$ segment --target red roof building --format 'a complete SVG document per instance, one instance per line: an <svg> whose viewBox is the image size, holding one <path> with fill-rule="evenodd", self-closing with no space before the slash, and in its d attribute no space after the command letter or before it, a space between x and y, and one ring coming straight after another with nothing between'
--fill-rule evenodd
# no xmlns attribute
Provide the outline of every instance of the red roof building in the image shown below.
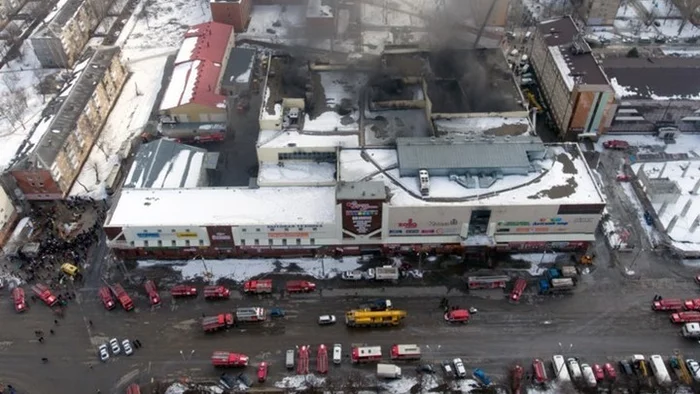
<svg viewBox="0 0 700 394"><path fill-rule="evenodd" d="M160 106L161 115L169 117L178 117L177 122L225 122L225 96L216 93L217 82L222 69L222 64L226 55L234 45L234 32L232 26L215 22L208 22L193 26L186 32L184 40L177 54L173 71L171 78Z"/></svg>

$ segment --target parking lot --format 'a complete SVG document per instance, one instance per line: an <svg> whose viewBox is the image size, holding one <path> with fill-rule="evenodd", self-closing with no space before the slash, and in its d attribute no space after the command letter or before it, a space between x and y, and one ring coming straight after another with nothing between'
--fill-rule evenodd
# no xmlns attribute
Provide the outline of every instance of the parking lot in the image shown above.
<svg viewBox="0 0 700 394"><path fill-rule="evenodd" d="M0 319L14 323L4 324L0 353L2 384L12 384L20 393L61 392L89 393L99 389L103 392L121 392L129 382L147 383L154 379L174 380L182 378L215 380L220 372L211 366L209 358L213 351L221 350L244 353L252 359L247 373L254 377L255 365L262 361L270 363L269 387L289 374L283 366L285 350L311 344L313 364L316 345L342 343L346 357L340 367L332 366L328 375L341 378L358 369L371 375L371 367L352 367L347 356L352 344L382 345L385 355L394 343L416 343L422 347L423 361L436 362L462 356L467 369L482 368L497 381L505 381L509 366L517 360L527 367L535 356L548 360L553 353L579 357L590 364L616 361L638 353L670 355L675 348L684 351L686 357L696 357L697 344L678 336L679 327L670 323L667 314L650 311L650 300L656 294L671 297L689 298L698 294L698 286L692 282L693 271L680 268L662 278L649 277L629 279L600 261L593 273L583 277L575 294L556 298L543 298L527 292L520 305L511 305L491 291L466 294L440 286L406 287L391 285L383 287L331 288L320 282L320 291L306 295L245 297L237 293L227 302L206 302L203 298L173 301L163 288L163 306L151 311L143 290L128 289L138 306L134 311L104 310L94 288L79 289L76 301L70 303L64 318L54 327L54 316L48 307L35 303L22 315L15 314L7 296L0 299ZM201 316L230 311L240 306L282 307L287 315L259 326L207 334L201 332L200 321ZM349 329L344 326L344 312L372 298L390 298L397 309L405 309L409 314L400 328ZM113 338L139 339L144 345L131 356L112 356L106 364L98 361L97 346ZM476 307L479 311L467 325L448 325L443 320L440 299L445 293L453 306ZM335 314L339 323L329 326L318 326L317 319L320 314ZM44 330L45 343L38 343L35 330ZM42 356L50 360L45 365L41 361ZM55 335L46 334L53 327ZM360 287L366 282L354 282Z"/></svg>

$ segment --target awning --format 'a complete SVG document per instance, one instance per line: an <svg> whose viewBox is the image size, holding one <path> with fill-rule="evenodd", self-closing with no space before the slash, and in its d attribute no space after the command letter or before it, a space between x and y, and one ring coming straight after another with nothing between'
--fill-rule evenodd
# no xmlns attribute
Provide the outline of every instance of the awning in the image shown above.
<svg viewBox="0 0 700 394"><path fill-rule="evenodd" d="M497 243L526 242L570 242L595 241L595 234L564 233L550 234L542 234L532 233L530 234L506 234L500 235L498 234L494 235Z"/></svg>

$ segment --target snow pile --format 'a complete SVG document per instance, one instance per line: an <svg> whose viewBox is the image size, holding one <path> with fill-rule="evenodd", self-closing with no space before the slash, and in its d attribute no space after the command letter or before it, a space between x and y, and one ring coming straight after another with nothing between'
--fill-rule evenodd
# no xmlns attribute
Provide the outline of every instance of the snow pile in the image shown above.
<svg viewBox="0 0 700 394"><path fill-rule="evenodd" d="M610 78L610 83L614 90L617 95L621 97L635 96L639 93L632 88L620 85L615 77L611 77L613 78Z"/></svg>
<svg viewBox="0 0 700 394"><path fill-rule="evenodd" d="M281 381L275 382L274 386L280 388L292 388L300 390L304 390L313 387L319 387L327 380L323 377L317 377L314 375L310 374L308 375L296 375L285 377Z"/></svg>
<svg viewBox="0 0 700 394"><path fill-rule="evenodd" d="M389 394L403 394L411 392L411 388L415 386L418 382L415 377L407 377L405 376L400 379L397 379L384 382L381 382L380 385L382 392Z"/></svg>
<svg viewBox="0 0 700 394"><path fill-rule="evenodd" d="M346 257L341 260L326 258L314 259L310 258L288 259L281 260L277 259L234 259L212 260L169 261L151 260L139 261L138 266L144 268L158 266L171 266L174 271L180 272L184 280L202 277L207 277L214 281L221 279L227 279L242 282L261 275L271 273L289 273L310 275L319 279L331 278L346 270L355 270L361 267L362 261L357 257Z"/></svg>
<svg viewBox="0 0 700 394"><path fill-rule="evenodd" d="M565 259L567 254L548 253L544 253L518 254L511 254L511 259L529 262L531 265L528 271L534 277L542 275L551 265L561 258Z"/></svg>

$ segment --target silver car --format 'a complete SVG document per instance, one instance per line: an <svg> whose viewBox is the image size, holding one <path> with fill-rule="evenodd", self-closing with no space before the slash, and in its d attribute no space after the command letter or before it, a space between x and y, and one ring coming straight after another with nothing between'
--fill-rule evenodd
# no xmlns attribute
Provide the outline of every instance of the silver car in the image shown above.
<svg viewBox="0 0 700 394"><path fill-rule="evenodd" d="M454 358L453 362L457 376L460 378L465 378L467 375L466 369L461 359L462 358Z"/></svg>
<svg viewBox="0 0 700 394"><path fill-rule="evenodd" d="M112 352L114 355L118 355L121 351L121 349L118 341L116 338L112 338L109 342Z"/></svg>
<svg viewBox="0 0 700 394"><path fill-rule="evenodd" d="M333 315L323 315L318 318L318 324L321 325L331 325L336 323L336 317Z"/></svg>
<svg viewBox="0 0 700 394"><path fill-rule="evenodd" d="M98 347L98 352L100 359L102 362L106 362L109 358L110 357L107 346L106 344L103 344Z"/></svg>
<svg viewBox="0 0 700 394"><path fill-rule="evenodd" d="M125 355L129 356L129 355L133 354L133 350L131 346L130 342L128 339L124 339L122 342L122 346L124 350Z"/></svg>

